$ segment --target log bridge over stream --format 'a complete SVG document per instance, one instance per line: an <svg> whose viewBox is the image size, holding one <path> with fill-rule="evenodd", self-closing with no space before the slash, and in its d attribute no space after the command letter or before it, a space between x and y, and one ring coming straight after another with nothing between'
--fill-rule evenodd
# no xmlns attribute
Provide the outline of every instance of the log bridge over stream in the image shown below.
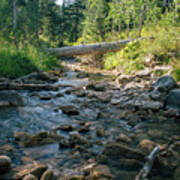
<svg viewBox="0 0 180 180"><path fill-rule="evenodd" d="M124 40L113 42L106 42L93 44L89 44L85 45L86 44L76 46L72 46L59 48L49 48L44 51L57 55L55 56L64 57L69 57L82 55L91 54L105 54L105 53L118 51L124 47L124 46L130 42L142 40L148 39L152 39L152 37L142 37L144 38L132 39Z"/></svg>

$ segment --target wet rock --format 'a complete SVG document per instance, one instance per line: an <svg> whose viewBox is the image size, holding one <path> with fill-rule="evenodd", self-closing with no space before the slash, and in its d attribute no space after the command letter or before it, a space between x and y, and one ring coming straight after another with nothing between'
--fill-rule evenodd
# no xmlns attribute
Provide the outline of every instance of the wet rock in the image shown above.
<svg viewBox="0 0 180 180"><path fill-rule="evenodd" d="M179 180L180 176L180 167L179 167L175 170L174 175L174 180Z"/></svg>
<svg viewBox="0 0 180 180"><path fill-rule="evenodd" d="M133 80L135 78L129 75L121 75L117 78L116 79L116 83L120 84L125 83L127 83Z"/></svg>
<svg viewBox="0 0 180 180"><path fill-rule="evenodd" d="M41 177L41 179L39 180L54 180L54 175L52 170L49 170L45 171Z"/></svg>
<svg viewBox="0 0 180 180"><path fill-rule="evenodd" d="M90 131L90 128L87 126L85 126L83 127L79 129L78 128L78 132L82 133L86 133Z"/></svg>
<svg viewBox="0 0 180 180"><path fill-rule="evenodd" d="M116 171L118 172L117 175L119 179L119 180L123 179L121 180L134 180L137 174L137 172L136 171L132 171L120 170L121 171Z"/></svg>
<svg viewBox="0 0 180 180"><path fill-rule="evenodd" d="M117 162L121 165L121 168L124 168L129 170L130 169L135 170L141 168L143 165L143 163L135 159L121 159Z"/></svg>
<svg viewBox="0 0 180 180"><path fill-rule="evenodd" d="M69 132L75 129L74 128L72 125L60 125L62 126L58 127L58 129Z"/></svg>
<svg viewBox="0 0 180 180"><path fill-rule="evenodd" d="M152 70L150 69L144 69L146 70L142 70L136 73L136 76L139 77L143 77L150 76L152 72Z"/></svg>
<svg viewBox="0 0 180 180"><path fill-rule="evenodd" d="M27 142L29 142L32 137L33 136L28 133L24 132L18 132L14 134L15 141L20 145L20 146L25 147Z"/></svg>
<svg viewBox="0 0 180 180"><path fill-rule="evenodd" d="M168 94L165 104L166 108L172 108L176 109L180 111L180 89L173 89L175 90L171 90Z"/></svg>
<svg viewBox="0 0 180 180"><path fill-rule="evenodd" d="M173 143L170 147L170 149L179 153L180 153L180 141L177 141Z"/></svg>
<svg viewBox="0 0 180 180"><path fill-rule="evenodd" d="M33 159L29 157L23 156L21 159L22 162L26 164L29 163L33 163L34 160Z"/></svg>
<svg viewBox="0 0 180 180"><path fill-rule="evenodd" d="M60 140L62 137L58 135L54 134L50 134L47 132L42 132L38 133L38 134L31 137L31 139L25 143L25 146L27 147L42 146L40 145L50 144L54 143Z"/></svg>
<svg viewBox="0 0 180 180"><path fill-rule="evenodd" d="M10 145L2 145L4 146L0 146L0 154L3 154L9 152L10 153L15 149L14 146Z"/></svg>
<svg viewBox="0 0 180 180"><path fill-rule="evenodd" d="M131 148L124 144L114 143L109 143L109 145L108 143L103 151L104 154L108 156L108 157L113 159L122 158L122 157L136 159L140 160L144 160L144 155L140 150Z"/></svg>
<svg viewBox="0 0 180 180"><path fill-rule="evenodd" d="M49 94L40 94L39 98L42 100L50 100L51 99L51 95Z"/></svg>
<svg viewBox="0 0 180 180"><path fill-rule="evenodd" d="M84 175L78 174L80 175L76 174L78 175L71 175L73 176L69 177L69 180L84 180L85 179Z"/></svg>
<svg viewBox="0 0 180 180"><path fill-rule="evenodd" d="M164 76L160 78L154 83L152 85L153 88L156 89L157 89L162 92L167 92L172 89L177 87L177 86L176 82L172 76L171 76L165 75L167 76Z"/></svg>
<svg viewBox="0 0 180 180"><path fill-rule="evenodd" d="M47 170L47 166L42 164L28 164L28 165L21 167L23 168L17 169L18 171L19 172L14 175L14 179L23 179L26 175L31 174L35 176L36 178L40 179L40 178L45 171Z"/></svg>
<svg viewBox="0 0 180 180"><path fill-rule="evenodd" d="M179 116L180 115L178 109L173 108L169 108L164 112L166 117L170 117Z"/></svg>
<svg viewBox="0 0 180 180"><path fill-rule="evenodd" d="M0 156L0 173L5 173L9 171L11 164L11 159L7 156Z"/></svg>
<svg viewBox="0 0 180 180"><path fill-rule="evenodd" d="M54 75L53 73L43 72L39 72L41 73L38 73L36 78L44 81L53 82L57 82L58 80L59 79L55 76Z"/></svg>
<svg viewBox="0 0 180 180"><path fill-rule="evenodd" d="M22 106L24 105L24 101L22 97L15 91L1 91L0 94L0 107L3 106Z"/></svg>
<svg viewBox="0 0 180 180"><path fill-rule="evenodd" d="M62 138L59 142L59 147L62 148L67 148L71 147L71 145L69 141L70 140L66 138Z"/></svg>
<svg viewBox="0 0 180 180"><path fill-rule="evenodd" d="M83 90L79 90L73 93L78 97L85 97L87 94L87 92Z"/></svg>
<svg viewBox="0 0 180 180"><path fill-rule="evenodd" d="M31 174L35 176L39 179L42 175L47 169L47 166L45 165L35 165L37 166L33 168L30 172Z"/></svg>
<svg viewBox="0 0 180 180"><path fill-rule="evenodd" d="M108 180L113 179L113 175L112 175L108 166L104 165L98 165L96 166L91 169L90 176L91 179L95 179L99 180L97 179L101 180L99 179Z"/></svg>
<svg viewBox="0 0 180 180"><path fill-rule="evenodd" d="M72 147L73 146L81 144L84 144L85 142L85 141L82 137L78 132L74 131L75 132L72 132L68 135L70 135L69 140L69 141Z"/></svg>
<svg viewBox="0 0 180 180"><path fill-rule="evenodd" d="M23 179L24 180L38 180L37 177L36 177L33 175L31 174L26 175Z"/></svg>
<svg viewBox="0 0 180 180"><path fill-rule="evenodd" d="M64 105L66 106L62 106L60 107L63 112L64 113L68 115L79 115L79 112L75 106L71 105Z"/></svg>
<svg viewBox="0 0 180 180"><path fill-rule="evenodd" d="M106 89L106 85L104 84L99 84L89 83L91 84L87 85L86 89L88 89L98 91L105 91Z"/></svg>
<svg viewBox="0 0 180 180"><path fill-rule="evenodd" d="M166 92L160 92L160 91L156 89L154 90L150 93L150 97L154 100L159 101L163 101L164 102L166 100L167 94Z"/></svg>
<svg viewBox="0 0 180 180"><path fill-rule="evenodd" d="M18 132L17 134L16 132L14 136L16 141L20 146L25 147L30 147L39 146L47 144L51 144L56 142L60 140L62 137L58 135L49 133L47 132L41 132L36 135L33 136L25 132Z"/></svg>
<svg viewBox="0 0 180 180"><path fill-rule="evenodd" d="M96 133L96 135L100 137L105 136L105 129L103 128L97 128Z"/></svg>
<svg viewBox="0 0 180 180"><path fill-rule="evenodd" d="M145 139L141 141L140 144L139 144L142 149L147 150L150 152L153 150L156 145L154 142L148 139Z"/></svg>
<svg viewBox="0 0 180 180"><path fill-rule="evenodd" d="M61 97L65 95L62 93L58 93L57 92L56 97Z"/></svg>
<svg viewBox="0 0 180 180"><path fill-rule="evenodd" d="M154 101L144 101L140 102L142 103L136 102L135 106L136 106L143 109L147 110L150 109L154 110L158 110L162 108L163 108L163 103Z"/></svg>
<svg viewBox="0 0 180 180"><path fill-rule="evenodd" d="M150 129L147 133L149 136L155 139L157 138L158 139L159 138L160 140L163 136L164 138L164 132L163 131L159 129L160 130L156 129Z"/></svg>
<svg viewBox="0 0 180 180"><path fill-rule="evenodd" d="M132 141L132 139L126 135L122 133L120 133L116 139L117 143L118 142L131 143Z"/></svg>

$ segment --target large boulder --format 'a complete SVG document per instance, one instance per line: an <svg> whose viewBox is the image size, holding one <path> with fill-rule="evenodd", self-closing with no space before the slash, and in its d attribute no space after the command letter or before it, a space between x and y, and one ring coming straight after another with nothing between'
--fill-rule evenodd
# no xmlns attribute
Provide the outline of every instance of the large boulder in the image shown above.
<svg viewBox="0 0 180 180"><path fill-rule="evenodd" d="M154 83L152 84L152 88L157 89L160 91L164 92L168 92L170 90L177 87L177 86L176 82L172 76L171 76L165 75L167 76L164 76L160 78Z"/></svg>
<svg viewBox="0 0 180 180"><path fill-rule="evenodd" d="M15 91L0 91L0 106L23 106L24 104L23 98Z"/></svg>
<svg viewBox="0 0 180 180"><path fill-rule="evenodd" d="M166 103L165 101L166 108L173 108L179 110L180 110L180 89L173 89L175 90L171 90L168 94L167 98L166 99Z"/></svg>
<svg viewBox="0 0 180 180"><path fill-rule="evenodd" d="M98 179L96 180L100 179L98 180L102 179L107 180L113 179L113 175L112 175L108 166L104 165L98 165L94 167L91 169L90 175L91 179L95 179L93 180Z"/></svg>
<svg viewBox="0 0 180 180"><path fill-rule="evenodd" d="M118 143L110 143L108 144L107 144L103 152L106 156L112 159L118 159L123 157L124 158L129 158L141 160L143 161L145 157L144 153L143 153L139 150L138 149L134 149L124 144Z"/></svg>
<svg viewBox="0 0 180 180"><path fill-rule="evenodd" d="M5 173L10 169L11 163L11 159L7 156L0 156L0 175L1 173Z"/></svg>

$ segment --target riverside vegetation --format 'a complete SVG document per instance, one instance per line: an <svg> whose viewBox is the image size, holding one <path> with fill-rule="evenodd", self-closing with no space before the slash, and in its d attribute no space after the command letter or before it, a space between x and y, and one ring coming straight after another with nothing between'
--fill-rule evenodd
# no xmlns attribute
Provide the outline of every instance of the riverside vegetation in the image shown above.
<svg viewBox="0 0 180 180"><path fill-rule="evenodd" d="M146 0L76 0L72 1L64 0L60 6L53 0L0 0L0 14L1 18L0 25L0 179L5 180L17 179L28 180L136 180L142 179L157 180L179 180L180 174L180 128L179 124L180 112L180 28L179 24L180 12L178 0ZM136 39L140 37L149 37L145 40L131 42L119 51L104 54L72 58L59 58L44 52L44 48L115 41L131 38ZM140 176L144 165L148 165L148 171L143 173L144 177ZM149 156L157 147L158 151L153 156Z"/></svg>

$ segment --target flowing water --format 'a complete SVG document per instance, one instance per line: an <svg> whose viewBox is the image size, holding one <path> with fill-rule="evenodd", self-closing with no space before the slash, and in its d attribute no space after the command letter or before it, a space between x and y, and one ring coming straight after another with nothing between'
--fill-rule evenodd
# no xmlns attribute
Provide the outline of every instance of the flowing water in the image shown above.
<svg viewBox="0 0 180 180"><path fill-rule="evenodd" d="M141 139L150 139L162 144L167 142L171 136L178 135L180 130L175 121L168 122L164 120L160 121L155 119L155 116L148 120L139 122L136 126L132 126L129 122L128 118L122 118L122 113L127 111L118 106L112 105L110 102L112 95L118 99L120 91L113 81L109 81L106 76L97 77L106 85L106 90L99 90L95 91L91 89L87 90L85 88L91 80L88 77L78 78L79 72L69 70L55 84L59 86L59 91L26 91L22 90L18 92L24 100L24 106L16 107L0 107L0 145L11 144L14 148L13 152L10 155L13 161L13 167L16 167L24 163L21 157L28 157L35 161L48 164L49 168L53 169L56 175L62 174L65 172L71 171L92 157L100 156L106 143L115 139L120 133L124 133L134 137L134 147ZM89 123L90 127L88 131L84 130L80 131L80 135L85 138L90 144L87 149L83 149L76 152L73 148L61 148L58 143L44 145L37 147L21 148L15 141L13 135L17 132L26 132L33 135L43 131L50 132L59 127L65 125L69 125L76 128L75 130L81 129L85 123ZM115 175L116 179L121 179L119 174L122 173L127 174L130 170L117 167L117 166L110 163L112 168L112 171ZM70 115L63 113L61 106L70 106L70 105L76 108L80 114L76 115ZM69 136L69 132L62 130L58 130L57 133L62 136L67 137ZM76 95L82 90L87 91L87 95ZM99 130L101 135L98 135L97 130ZM107 134L104 136L104 130Z"/></svg>

